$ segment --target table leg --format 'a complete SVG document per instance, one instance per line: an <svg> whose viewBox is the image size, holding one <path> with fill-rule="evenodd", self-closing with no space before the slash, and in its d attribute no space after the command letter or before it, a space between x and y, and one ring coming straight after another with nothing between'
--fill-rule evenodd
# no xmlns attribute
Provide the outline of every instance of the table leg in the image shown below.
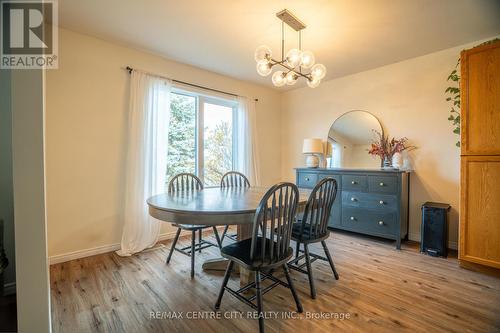
<svg viewBox="0 0 500 333"><path fill-rule="evenodd" d="M202 265L202 269L206 270L225 271L228 264L228 260L224 258L213 258L205 261ZM240 286L244 286L254 280L254 273L246 269L242 268L238 265L234 265L233 272L239 272L240 276ZM242 240L246 239L251 238L252 229L253 225L252 224L244 225L237 225L237 236L238 240Z"/></svg>
<svg viewBox="0 0 500 333"><path fill-rule="evenodd" d="M249 224L248 225L244 224L246 225L238 225L237 228L237 237L238 241L246 239L251 238L252 229L253 225ZM248 270L241 267L240 268L240 286L243 286L242 287L246 285L252 281L254 281L254 272Z"/></svg>

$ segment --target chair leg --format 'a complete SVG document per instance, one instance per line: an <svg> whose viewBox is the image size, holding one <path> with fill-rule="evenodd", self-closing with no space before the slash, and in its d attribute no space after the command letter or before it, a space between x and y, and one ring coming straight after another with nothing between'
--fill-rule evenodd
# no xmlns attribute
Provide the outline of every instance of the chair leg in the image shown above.
<svg viewBox="0 0 500 333"><path fill-rule="evenodd" d="M224 239L226 236L229 226L230 225L226 225L224 229L223 233L221 237L221 244L224 240Z"/></svg>
<svg viewBox="0 0 500 333"><path fill-rule="evenodd" d="M339 279L339 275L337 272L334 264L330 253L325 241L323 240L321 243L324 249L325 253L327 257L332 270L335 278L337 280Z"/></svg>
<svg viewBox="0 0 500 333"><path fill-rule="evenodd" d="M310 256L308 246L308 244L304 244L305 260L306 260L307 270L309 281L310 286L311 298L315 299L316 297L316 292L314 284L313 273L312 273Z"/></svg>
<svg viewBox="0 0 500 333"><path fill-rule="evenodd" d="M284 272L289 286L291 290L292 294L296 304L297 310L297 312L301 313L303 312L303 308L299 299L296 291L290 276L289 271L287 264L284 264L283 267Z"/></svg>
<svg viewBox="0 0 500 333"><path fill-rule="evenodd" d="M221 309L220 308L220 306L223 295L232 271L234 263L233 261L229 261L228 266L227 266L223 281L221 288L219 292L218 298L215 305L215 310Z"/></svg>
<svg viewBox="0 0 500 333"><path fill-rule="evenodd" d="M214 225L213 230L214 234L218 245L221 250L222 247L222 242L220 238L216 227Z"/></svg>
<svg viewBox="0 0 500 333"><path fill-rule="evenodd" d="M201 253L202 236L202 229L200 229L199 232L199 241L198 239L199 243L199 248L198 252Z"/></svg>
<svg viewBox="0 0 500 333"><path fill-rule="evenodd" d="M174 239L171 247L170 250L169 254L166 261L167 265L170 261L171 257L173 253L177 242L180 234L181 232L181 228L178 228Z"/></svg>
<svg viewBox="0 0 500 333"><path fill-rule="evenodd" d="M299 254L300 246L300 242L298 241L296 241L296 247L295 258L298 258Z"/></svg>
<svg viewBox="0 0 500 333"><path fill-rule="evenodd" d="M195 246L196 234L196 230L194 230L192 231L191 248L191 278L195 277L194 276L195 257Z"/></svg>
<svg viewBox="0 0 500 333"><path fill-rule="evenodd" d="M264 333L265 331L264 320L262 295L261 286L261 275L260 271L256 271L255 274L255 285L256 291L257 309L259 317L258 319L259 321L259 333Z"/></svg>

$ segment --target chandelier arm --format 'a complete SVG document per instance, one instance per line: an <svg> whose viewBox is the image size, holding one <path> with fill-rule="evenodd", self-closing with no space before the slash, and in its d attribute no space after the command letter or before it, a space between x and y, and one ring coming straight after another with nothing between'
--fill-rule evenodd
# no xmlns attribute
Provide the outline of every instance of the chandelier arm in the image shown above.
<svg viewBox="0 0 500 333"><path fill-rule="evenodd" d="M284 21L282 21L281 29L282 31L282 35L281 52L281 61L284 61L284 47L285 43L284 34Z"/></svg>
<svg viewBox="0 0 500 333"><path fill-rule="evenodd" d="M282 66L283 67L289 71L287 72L293 72L299 76L303 77L310 81L312 78L311 74L305 74L300 71L296 71L295 68L293 68L285 64L285 61L278 61L272 58L270 60L271 66L278 65Z"/></svg>
<svg viewBox="0 0 500 333"><path fill-rule="evenodd" d="M301 30L298 31L299 39L299 50L302 51L301 42ZM301 74L301 67L299 64L299 71Z"/></svg>

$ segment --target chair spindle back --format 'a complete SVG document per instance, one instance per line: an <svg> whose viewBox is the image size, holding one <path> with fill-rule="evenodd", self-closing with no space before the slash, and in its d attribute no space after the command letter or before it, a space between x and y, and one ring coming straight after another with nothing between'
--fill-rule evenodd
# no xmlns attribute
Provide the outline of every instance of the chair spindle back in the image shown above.
<svg viewBox="0 0 500 333"><path fill-rule="evenodd" d="M261 200L255 214L252 234L251 251L250 255L251 259L257 259L258 251L263 263L267 262L271 263L281 260L285 258L289 249L292 228L298 204L299 196L299 192L297 187L294 183L283 182L275 185L268 190ZM258 245L259 231L261 232L262 241Z"/></svg>
<svg viewBox="0 0 500 333"><path fill-rule="evenodd" d="M327 231L328 220L330 216L331 210L337 194L338 185L335 179L327 177L321 180L314 188L310 195L304 212L300 234L303 235L305 230L308 230L309 238L318 238L324 235Z"/></svg>
<svg viewBox="0 0 500 333"><path fill-rule="evenodd" d="M236 187L243 188L250 187L250 183L247 177L243 174L239 172L235 171L230 171L223 175L220 185L221 188L232 187Z"/></svg>
<svg viewBox="0 0 500 333"><path fill-rule="evenodd" d="M168 189L168 193L178 192L183 191L188 191L203 190L203 184L201 180L195 175L190 173L180 173L173 177L169 183Z"/></svg>

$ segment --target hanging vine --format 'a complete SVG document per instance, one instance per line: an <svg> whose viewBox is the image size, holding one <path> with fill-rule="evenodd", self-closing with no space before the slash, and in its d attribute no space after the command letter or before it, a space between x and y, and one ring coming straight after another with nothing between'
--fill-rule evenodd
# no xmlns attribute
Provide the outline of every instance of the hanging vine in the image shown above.
<svg viewBox="0 0 500 333"><path fill-rule="evenodd" d="M446 88L445 93L446 97L446 101L451 102L451 107L450 114L447 120L451 121L453 126L454 126L453 133L460 135L460 87L460 78L457 72L460 62L459 58L454 70L450 74L447 79L452 85ZM456 142L456 146L460 148L460 140Z"/></svg>

